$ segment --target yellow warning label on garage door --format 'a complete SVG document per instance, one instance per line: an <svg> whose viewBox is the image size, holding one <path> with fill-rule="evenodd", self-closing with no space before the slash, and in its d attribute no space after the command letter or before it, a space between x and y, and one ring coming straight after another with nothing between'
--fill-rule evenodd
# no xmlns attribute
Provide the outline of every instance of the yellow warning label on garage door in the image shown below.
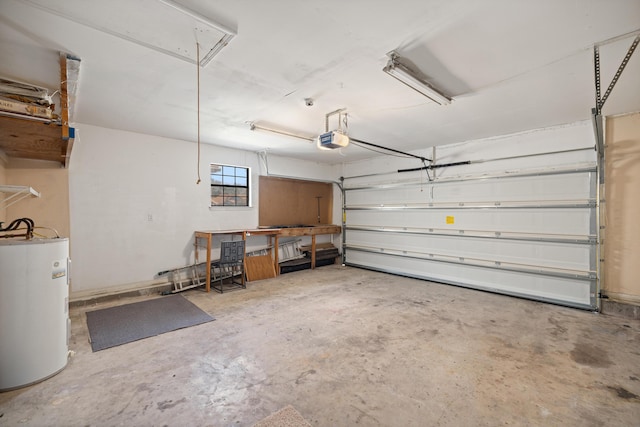
<svg viewBox="0 0 640 427"><path fill-rule="evenodd" d="M446 216L446 224L454 224L455 221L454 216Z"/></svg>

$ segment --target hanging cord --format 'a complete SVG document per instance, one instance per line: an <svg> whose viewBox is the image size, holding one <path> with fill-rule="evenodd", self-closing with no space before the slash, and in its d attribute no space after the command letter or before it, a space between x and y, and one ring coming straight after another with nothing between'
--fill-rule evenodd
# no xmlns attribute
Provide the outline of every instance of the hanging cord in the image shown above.
<svg viewBox="0 0 640 427"><path fill-rule="evenodd" d="M200 158L201 154L200 137L200 63L199 44L200 43L196 42L197 54L197 59L196 63L197 69L197 179L196 185L200 184L201 180L200 173Z"/></svg>
<svg viewBox="0 0 640 427"><path fill-rule="evenodd" d="M36 229L42 229L46 230L51 231L54 233L55 233L55 238L60 238L60 234L59 233L55 228L42 226L37 226L39 227L34 227L34 236L40 237L43 238L51 238L51 237L38 233L35 232Z"/></svg>

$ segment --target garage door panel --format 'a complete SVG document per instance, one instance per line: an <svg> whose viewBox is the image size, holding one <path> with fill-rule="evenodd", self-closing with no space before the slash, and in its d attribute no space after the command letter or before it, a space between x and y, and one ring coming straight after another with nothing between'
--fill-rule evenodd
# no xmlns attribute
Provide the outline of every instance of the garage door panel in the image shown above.
<svg viewBox="0 0 640 427"><path fill-rule="evenodd" d="M349 265L418 278L494 292L580 308L591 309L594 303L595 279L576 279L530 274L451 263L416 259L410 257L354 250L349 250L347 256Z"/></svg>
<svg viewBox="0 0 640 427"><path fill-rule="evenodd" d="M592 173L516 177L510 179L504 178L493 180L488 179L476 181L443 182L433 185L427 181L418 184L394 185L383 186L379 188L364 188L360 190L351 190L348 195L348 205L369 204L418 203L441 202L494 202L498 200L507 200L538 201L544 202L558 200L585 200L591 198L591 187ZM385 183L375 183L374 186Z"/></svg>
<svg viewBox="0 0 640 427"><path fill-rule="evenodd" d="M547 209L544 213L539 209L471 209L467 210L459 209L443 210L427 209L383 210L359 210L349 209L345 212L348 225L399 227L405 227L421 229L437 228L447 230L473 230L499 232L512 232L553 234L566 235L588 235L593 232L591 209L576 209L572 208L558 209Z"/></svg>
<svg viewBox="0 0 640 427"><path fill-rule="evenodd" d="M439 254L443 255L522 264L526 265L576 270L585 272L591 270L592 247L589 243L577 244L536 241L503 240L497 239L454 236L440 236L353 230L349 230L349 245L373 247L379 250L386 249L427 254Z"/></svg>

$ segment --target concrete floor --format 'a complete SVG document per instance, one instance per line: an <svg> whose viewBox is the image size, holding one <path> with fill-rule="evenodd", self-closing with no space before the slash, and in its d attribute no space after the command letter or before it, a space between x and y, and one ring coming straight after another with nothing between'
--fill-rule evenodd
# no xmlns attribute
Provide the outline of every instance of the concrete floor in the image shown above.
<svg viewBox="0 0 640 427"><path fill-rule="evenodd" d="M138 297L72 309L71 349L75 352L66 369L49 380L21 390L0 393L0 425L53 426L248 426L285 406L292 405L314 426L494 426L499 425L640 426L640 322L582 311L335 265L247 284L249 289L220 294L191 290L182 294L216 318L212 322L94 353L88 342L85 311L150 298Z"/></svg>

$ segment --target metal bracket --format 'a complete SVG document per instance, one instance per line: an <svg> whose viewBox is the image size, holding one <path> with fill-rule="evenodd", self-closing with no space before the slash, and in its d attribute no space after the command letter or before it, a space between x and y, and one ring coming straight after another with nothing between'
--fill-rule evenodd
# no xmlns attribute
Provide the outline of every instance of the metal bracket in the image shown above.
<svg viewBox="0 0 640 427"><path fill-rule="evenodd" d="M600 70L599 45L594 45L594 57L595 77L596 99L596 106L595 108L597 116L601 114L601 110L618 80L640 41L640 35L637 35L631 45L616 72L604 95L601 98L600 77Z"/></svg>
<svg viewBox="0 0 640 427"><path fill-rule="evenodd" d="M338 129L336 129L342 133L347 134L348 132L348 128L346 108L341 108L326 114L325 117L325 132L329 132L329 118L334 115L338 114ZM342 128L344 123L344 129Z"/></svg>

